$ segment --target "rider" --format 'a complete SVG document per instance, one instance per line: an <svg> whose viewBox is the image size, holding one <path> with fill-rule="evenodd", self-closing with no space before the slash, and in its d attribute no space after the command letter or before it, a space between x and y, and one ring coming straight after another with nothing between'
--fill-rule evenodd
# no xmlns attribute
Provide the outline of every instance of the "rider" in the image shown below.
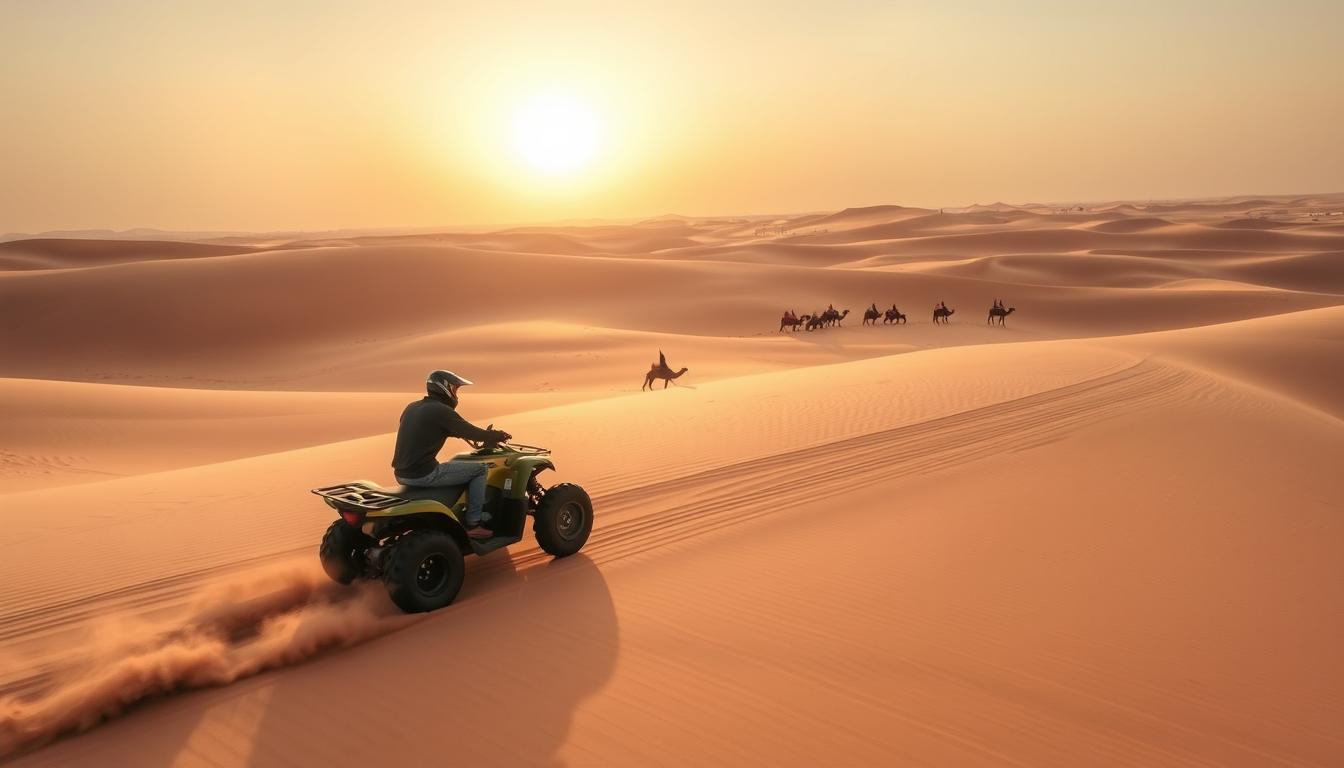
<svg viewBox="0 0 1344 768"><path fill-rule="evenodd" d="M426 379L426 397L407 405L401 416L392 463L396 480L403 485L418 487L435 487L468 484L465 524L467 535L473 538L489 538L494 534L484 526L491 519L483 514L488 466L483 462L437 462L437 455L448 437L495 443L511 439L511 434L500 430L483 429L470 424L456 412L459 387L473 383L447 370L435 370Z"/></svg>

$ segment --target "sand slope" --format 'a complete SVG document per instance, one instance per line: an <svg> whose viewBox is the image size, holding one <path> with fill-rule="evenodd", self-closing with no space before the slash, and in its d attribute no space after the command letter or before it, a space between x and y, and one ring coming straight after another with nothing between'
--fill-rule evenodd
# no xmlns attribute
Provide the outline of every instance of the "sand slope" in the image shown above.
<svg viewBox="0 0 1344 768"><path fill-rule="evenodd" d="M1336 567L1344 547L1344 393L1344 250L1326 227L1297 219L1329 197L1245 199L1054 213L1044 207L993 205L951 213L883 206L793 219L801 234L760 238L755 221L666 218L635 224L265 244L269 251L149 260L89 259L77 266L1 269L0 506L17 525L0 576L0 752L19 765L359 765L455 759L489 765L894 765L1334 765L1344 761L1344 669L1336 662L1344 605ZM428 617L397 614L377 584L343 590L323 578L313 552L330 515L306 490L356 476L387 482L392 424L427 368L453 364L478 379L463 411L556 451L557 479L580 482L594 494L599 524L581 556L552 562L529 540L471 563L460 601ZM785 305L806 312L830 302L853 309L843 328L776 334ZM666 392L635 389L659 347L691 372ZM868 302L899 303L910 325L863 328L857 315ZM1018 308L1004 328L985 326L984 310L996 296ZM949 327L933 327L926 314L940 297L960 309Z"/></svg>

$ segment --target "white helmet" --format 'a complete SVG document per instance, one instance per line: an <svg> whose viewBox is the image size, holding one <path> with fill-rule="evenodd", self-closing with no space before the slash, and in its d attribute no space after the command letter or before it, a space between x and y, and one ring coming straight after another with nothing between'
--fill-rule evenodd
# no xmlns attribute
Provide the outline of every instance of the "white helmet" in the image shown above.
<svg viewBox="0 0 1344 768"><path fill-rule="evenodd" d="M455 405L457 401L456 389L461 386L473 384L472 382L450 371L439 369L428 374L426 381L426 390L428 395L446 397Z"/></svg>

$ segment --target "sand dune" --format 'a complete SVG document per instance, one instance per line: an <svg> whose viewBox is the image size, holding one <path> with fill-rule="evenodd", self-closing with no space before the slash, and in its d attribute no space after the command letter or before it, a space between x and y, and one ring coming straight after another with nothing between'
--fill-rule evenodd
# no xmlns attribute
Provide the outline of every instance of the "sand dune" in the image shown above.
<svg viewBox="0 0 1344 768"><path fill-rule="evenodd" d="M1045 229L1021 231L994 231L946 234L902 241L899 245L906 253L954 252L973 253L977 252L1010 253L1072 251L1125 247L1134 250L1185 248L1209 250L1236 249L1267 252L1286 250L1303 251L1324 251L1339 250L1341 240L1332 234L1295 231L1230 231L1196 225L1183 225L1164 231L1145 231L1139 240L1134 233L1094 232L1070 229Z"/></svg>
<svg viewBox="0 0 1344 768"><path fill-rule="evenodd" d="M1202 472L1222 472L1221 462L1243 462L1294 446L1297 497L1306 503L1315 493L1336 494L1341 488L1319 470L1326 459L1320 452L1344 447L1340 430L1300 412L1281 413L1241 391L1225 392L1218 383L1175 369L1103 355L1094 359L1104 367L1065 375L1078 381L1015 399L980 391L971 401L1003 403L956 411L944 417L920 418L904 425L777 454L774 462L791 482L781 486L768 475L756 476L744 487L742 474L731 467L705 469L650 485L626 487L618 477L597 485L607 518L587 557L606 577L594 599L622 604L621 595L639 596L635 605L621 611L620 637L633 638L636 655L618 672L593 672L612 665L603 661L613 640L611 618L592 624L582 636L589 651L579 653L575 675L597 677L598 684L584 683L572 694L563 683L552 689L562 711L573 709L573 725L549 715L543 733L516 745L509 760L545 761L552 750L575 757L598 753L636 761L650 755L642 745L603 725L616 715L604 701L632 701L633 690L659 690L651 701L677 701L710 677L733 682L721 693L720 706L729 711L762 711L769 720L791 717L787 702L803 694L828 700L870 724L856 747L874 759L911 749L912 737L920 754L976 759L999 758L1067 760L1085 755L1112 754L1116 760L1153 758L1169 753L1155 739L1159 733L1173 729L1205 734L1201 740L1179 742L1189 754L1221 754L1236 761L1267 754L1330 754L1330 743L1302 728L1325 728L1325 722L1301 710L1293 721L1276 716L1261 724L1256 741L1247 742L1241 729L1254 720L1265 696L1290 698L1310 690L1283 678L1251 699L1233 697L1236 684L1213 683L1220 704L1219 714L1192 720L1181 691L1148 654L1166 638L1189 637L1195 626L1179 619L1188 598L1170 594L1170 584L1158 578L1148 588L1140 585L1122 614L1103 613L1090 631L1081 617L1060 617L1067 622L1051 630L1040 623L1054 605L1076 606L1108 591L1092 574L1090 560L1043 570L1034 558L1010 555L1038 533L1078 516L1076 488L1087 488L1087 475L1073 477L1062 490L1018 498L1002 470L975 470L982 462L1010 451L1014 473L1063 464L1073 471L1097 465L1076 460L1081 444L1106 455L1143 445L1166 444L1165 450L1176 456L1181 446L1164 435L1176 414L1208 412L1195 423L1220 423L1229 434L1238 426L1258 424L1257 436L1283 435L1251 452L1226 441L1226 448L1211 455L1200 441ZM569 592L564 585L532 587L535 555L524 549L505 570L474 569L472 576L485 584L458 607L351 656L339 655L298 673L301 698L288 705L266 697L273 684L244 689L271 718L305 718L312 696L323 697L321 680L339 677L350 681L398 673L398 666L387 667L387 657L410 660L422 657L416 647L470 647L485 640L470 628L504 627L526 614L528 621L539 621L538 608ZM349 643L390 630L376 612L361 620L359 632L346 629L324 634L326 607L318 600L280 624L286 629L264 629L262 639L201 654L211 665L205 673L189 662L180 675L163 666L153 679L168 682L146 685L113 665L109 685L119 692L116 699L91 693L108 689L93 681L77 690L106 706L120 707L133 690L148 694L166 687L220 685L236 678L229 659L239 655L246 670L265 668L274 662L258 662L251 654L277 634L279 664L304 659L311 651ZM869 527L884 544L849 549L848 566L837 569L829 557L809 564L803 573L825 574L831 599L813 605L807 623L788 622L787 614L758 613L785 595L798 595L803 587L796 570L779 571L777 557L815 550L816 526L831 526L832 504L817 505L813 500L832 486L853 509L870 511L850 514L851 524ZM218 708L211 696L186 704L163 704L136 718L114 724L92 735L34 755L45 760L79 759L95 750L118 756L118 744L137 745L152 734L164 735L163 716L176 720L181 716L237 738L237 728L248 728L249 719ZM797 679L775 677L763 659L788 657L797 640L771 643L758 633L762 622L773 631L809 638L803 649L819 644L816 653L842 660L828 671ZM671 739L678 753L710 760L728 746L738 729L724 718L678 715L658 707L659 713L702 735L698 740ZM977 668L1007 684L1025 685L1048 697L1026 710L1015 704L1016 695L986 693L983 688L950 684L936 669L949 664L964 672ZM1257 653L1255 643L1265 641L1258 624L1243 625L1239 607L1219 614L1218 639L1227 654ZM1013 615L1036 616L1033 624L1016 624L1002 614L1004 595L978 587L967 566L978 557L997 563L998 584L1008 577ZM740 397L766 391L767 378L723 383L743 385L738 399L722 387L679 393L697 402L675 404L692 408L728 397L725 408L743 404ZM852 464L857 451L884 455L884 480L847 491L846 468ZM1146 623L1148 634L1125 638L1121 645L1107 622L1124 621L1126 615L1149 615L1155 605L1172 612L1162 624ZM255 759L277 759L293 747L291 735L270 728L247 742ZM477 672L468 677L468 688L502 704L523 693L492 674ZM1147 495L1118 499L1113 495L1102 510L1126 511L1127 515L1089 515L1102 530L1132 522L1132 511ZM975 358L989 352L1010 360L1008 347L948 350L973 369L1003 365L999 360ZM931 602L917 585L941 580L940 595L963 593L956 616L943 616L942 601ZM1107 717L1085 727L1069 703L1087 701L1099 695ZM1085 348L1048 343L1035 353L1060 364L1077 358ZM1009 724L1024 717L1074 735L1070 741L1013 728ZM502 647L501 663L510 664L530 647L506 634L491 641L491 648ZM887 562L892 541L908 541L917 530L922 547L899 547L897 581L876 563ZM902 369L922 362L937 370L939 361L920 361L921 354L851 365L899 366L890 373L911 375ZM921 693L915 706L892 701L881 692L895 680ZM13 721L46 725L49 721L29 712L86 711L70 705L23 710ZM882 499L900 497L903 509L941 510L940 516L886 514ZM962 567L948 574L948 560L927 549L936 530ZM1322 664L1333 652L1330 644L1298 648L1304 663ZM756 662L747 664L739 654L701 656L720 644L725 648L756 648ZM668 649L681 645L685 675L670 675L665 671ZM406 745L405 758L430 755L438 743L422 737ZM992 533L966 528L1019 517L1031 511L1026 529L999 524ZM727 579L737 582L742 597L727 601L709 585ZM757 754L775 738L768 730L748 732L747 742ZM588 422L583 414L566 414L569 405L547 415L565 422ZM1276 603L1278 591L1295 589L1280 578L1274 591L1259 591L1267 605ZM1314 601L1322 612L1338 606L1340 596L1327 593ZM790 754L798 748L817 758L827 740L806 747L788 741ZM771 707L760 695L777 685L783 707ZM748 625L726 619L728 614L745 612L759 617ZM609 402L606 408L648 409L635 397L628 403ZM588 688L604 688L608 694L580 706ZM1268 531L1261 525L1245 529L1247 545ZM581 592L570 608L581 616L588 599ZM508 588L508 571L522 572L522 585ZM1106 430L1102 425L1117 418L1126 422L1123 431ZM1090 665L1078 668L1077 654L1085 648L1091 655ZM803 423L833 412L821 406L811 415L802 415ZM983 720L991 712L1003 727L984 729ZM881 723L903 723L895 734L873 727ZM705 533L706 520L721 520L727 527ZM849 400L872 405L872 397L850 392ZM717 501L710 491L718 485L732 502ZM986 498L994 500L992 517L980 515ZM431 685L408 690L404 695L430 695ZM891 583L873 595L858 586ZM607 450L630 450L618 439L605 444ZM700 572L692 593L683 574ZM145 662L134 654L117 656L138 667ZM1103 541L1107 536L1079 532L1080 540ZM796 423L783 425L782 434L802 434ZM1300 579L1317 579L1318 570L1303 568ZM700 619L675 618L688 609L700 612ZM555 612L555 619L541 626L570 626ZM1213 577L1223 572L1215 561L1205 566ZM822 370L816 373L823 378L852 371ZM690 521L683 516L687 505L700 511ZM427 728L431 721L412 720L409 727ZM1035 593L1029 598L1017 593L1029 584ZM1218 665L1207 661L1212 674L1225 674ZM885 606L877 617L869 617L873 605ZM196 636L191 633L184 648L195 648ZM1058 647L1059 657L1044 652L1043 647ZM949 518L967 523L949 530ZM650 630L664 637L660 642L648 639ZM188 604L207 584L186 595ZM502 588L507 599L488 599ZM995 636L1001 641L989 644L977 639ZM1290 538L1283 545L1300 547L1302 543ZM371 668L370 653L383 660ZM250 471L239 465L237 474L248 477ZM1045 579L1058 586L1052 591L1044 588ZM1181 538L1166 543L1178 551ZM1067 547L1072 539L1064 538L1054 545ZM1265 423L1280 424L1279 432L1265 427ZM248 578L234 577L234 583L249 584ZM810 491L802 496L793 491L798 486ZM1131 712L1155 712L1135 719ZM311 457L325 466L331 458ZM683 473L693 464L668 470ZM535 686L532 675L519 682ZM977 717L959 715L968 707ZM1122 674L1128 683L1118 687L1116 682ZM154 603L162 607L168 598L161 596ZM961 487L950 498L947 487ZM602 598L603 589L611 590L612 598ZM1329 549L1318 551L1320 557L1330 557ZM880 403L893 401L878 393ZM868 418L854 424L874 425ZM1199 590L1197 581L1184 589ZM686 631L670 631L679 623ZM32 494L15 498L21 504ZM925 659L914 665L904 659ZM669 588L681 596L673 601ZM789 374L769 374L784 380ZM1088 438L1100 428L1101 437ZM985 605L976 612L977 599Z"/></svg>
<svg viewBox="0 0 1344 768"><path fill-rule="evenodd" d="M0 270L47 269L79 268L139 261L198 258L250 252L257 249L250 246L167 241L103 240L42 238L0 242Z"/></svg>
<svg viewBox="0 0 1344 768"><path fill-rule="evenodd" d="M1172 226L1172 222L1157 217L1131 217L1103 222L1088 227L1091 231L1111 233L1123 233L1142 232Z"/></svg>
<svg viewBox="0 0 1344 768"><path fill-rule="evenodd" d="M833 303L858 313L872 301L884 307L895 303L919 322L938 299L979 316L995 297L1010 299L1023 313L1015 326L1052 337L1140 332L1182 325L1198 325L1334 304L1339 282L1329 253L1321 253L1315 266L1300 272L1290 262L1242 265L1222 272L1205 263L1206 276L1294 289L1290 292L1215 291L1189 295L1103 290L1149 286L1197 276L1196 267L1173 260L1137 263L1135 276L1103 274L1089 283L1087 257L990 262L914 272L854 269L819 270L791 264L705 262L658 258L605 258L488 252L449 246L418 246L315 248L187 260L129 263L92 270L0 273L0 318L7 354L0 375L188 387L363 390L395 389L424 358L401 356L409 348L433 352L452 340L451 353L490 365L480 377L504 388L539 389L559 381L545 333L511 360L493 353L509 341L506 323L560 323L593 329L608 340L629 332L649 333L647 357L667 333L709 339L681 346L683 357L704 353L713 367L716 341L776 332L782 309L809 312ZM845 333L799 336L768 348L792 351L796 343L841 345L850 359L910 344L982 343L1004 338L966 329L930 341L925 330L900 336ZM388 357L406 361L379 374L345 376ZM743 344L737 354L757 357L760 344ZM603 344L594 344L570 353L602 355ZM747 372L741 365L720 369L721 376ZM23 332L36 318L42 333ZM621 382L640 376L637 363ZM786 353L772 364L799 359Z"/></svg>
<svg viewBox="0 0 1344 768"><path fill-rule="evenodd" d="M1334 295L1344 293L1339 267L1341 252L1282 255L1251 255L1175 252L1160 256L1143 253L1095 252L1084 254L1011 255L976 257L957 261L947 260L916 261L875 258L856 263L859 268L893 267L930 274L954 275L1002 285L1005 292L1016 286L1061 286L1123 288L1152 288L1172 285L1173 281L1202 279L1241 283L1248 289L1262 288Z"/></svg>
<svg viewBox="0 0 1344 768"><path fill-rule="evenodd" d="M1235 198L1225 201L1208 202L1188 201L1168 203L1151 203L1144 206L1144 210L1152 212L1178 212L1182 213L1219 212L1227 212L1251 210L1272 207L1285 203L1289 205L1299 205L1303 202L1302 198L1286 200L1259 197L1251 198Z"/></svg>
<svg viewBox="0 0 1344 768"><path fill-rule="evenodd" d="M1291 218L1344 197L1290 196L1150 205L978 206L952 214L890 205L771 219L661 217L643 222L455 233L239 239L217 251L180 243L9 244L0 267L0 506L16 524L0 575L0 755L19 765L218 765L438 763L446 755L484 765L734 764L1333 765L1344 761L1344 673L1336 661L1344 604L1339 578L1344 413L1344 242L1330 226ZM552 562L530 540L470 563L465 591L449 609L412 619L394 611L378 584L343 590L323 578L313 551L331 513L307 489L360 476L386 483L396 415L430 368L448 365L475 377L463 413L555 450L559 479L582 483L593 494L599 522L581 556ZM852 311L842 328L778 334L780 310L812 311L833 302ZM658 349L691 372L667 391L636 391ZM859 316L869 303L901 306L909 325L862 327ZM984 323L993 298L1017 308L1003 328ZM761 221L819 231L764 238ZM938 299L958 309L946 328L929 322Z"/></svg>
<svg viewBox="0 0 1344 768"><path fill-rule="evenodd" d="M808 227L829 228L862 226L874 223L882 223L903 219L918 217L932 213L930 209L914 208L896 205L878 205L865 207L852 207L830 214L791 220L795 228Z"/></svg>
<svg viewBox="0 0 1344 768"><path fill-rule="evenodd" d="M1035 223L1036 215L1023 213L1016 216L984 212L974 213L931 213L907 216L894 221L883 221L821 234L801 234L789 239L795 242L826 243L851 243L878 240L889 240L929 233L952 233L984 227L999 230L1014 226L1030 225Z"/></svg>
<svg viewBox="0 0 1344 768"><path fill-rule="evenodd" d="M1246 321L1225 323L1207 327L1151 333L1110 340L1118 349L1143 350L1158 357L1217 374L1230 381L1250 386L1334 416L1344 420L1344 393L1337 383L1344 379L1344 307L1331 307Z"/></svg>
<svg viewBox="0 0 1344 768"><path fill-rule="evenodd" d="M1247 218L1240 218L1214 224L1214 226L1231 229L1279 229L1290 228L1296 226L1294 223L1263 219Z"/></svg>

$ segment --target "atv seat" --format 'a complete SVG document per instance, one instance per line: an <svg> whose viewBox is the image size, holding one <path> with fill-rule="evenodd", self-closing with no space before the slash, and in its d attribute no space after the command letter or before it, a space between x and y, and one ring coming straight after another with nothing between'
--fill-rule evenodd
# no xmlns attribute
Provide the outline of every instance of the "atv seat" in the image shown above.
<svg viewBox="0 0 1344 768"><path fill-rule="evenodd" d="M432 500L440 502L451 508L468 488L466 484L446 486L423 487L400 485L379 488L382 492L408 500Z"/></svg>

